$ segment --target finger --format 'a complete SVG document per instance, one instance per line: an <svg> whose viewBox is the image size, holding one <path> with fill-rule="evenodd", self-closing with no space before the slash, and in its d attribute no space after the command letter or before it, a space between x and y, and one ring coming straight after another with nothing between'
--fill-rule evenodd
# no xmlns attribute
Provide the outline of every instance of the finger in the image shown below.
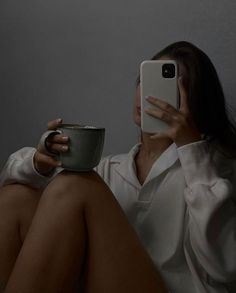
<svg viewBox="0 0 236 293"><path fill-rule="evenodd" d="M40 152L36 152L35 157L37 158L37 162L40 163L42 163L50 167L57 168L55 167L60 167L61 165L61 161L58 160L54 157L49 156L44 154Z"/></svg>
<svg viewBox="0 0 236 293"><path fill-rule="evenodd" d="M189 111L187 95L187 92L185 86L184 88L183 77L179 77L178 81L178 85L180 96L180 111L184 113L188 113Z"/></svg>
<svg viewBox="0 0 236 293"><path fill-rule="evenodd" d="M48 130L54 130L62 123L62 119L61 118L57 118L59 119L53 120L48 122L47 126Z"/></svg>
<svg viewBox="0 0 236 293"><path fill-rule="evenodd" d="M169 114L174 114L178 112L173 106L166 102L160 99L149 96L145 98L147 99L146 100L151 104L158 107L159 108L165 111L171 113Z"/></svg>
<svg viewBox="0 0 236 293"><path fill-rule="evenodd" d="M145 108L145 113L146 113L151 116L155 118L157 118L169 124L173 122L173 119L169 113L160 109L156 108L147 108L146 110Z"/></svg>
<svg viewBox="0 0 236 293"><path fill-rule="evenodd" d="M68 143L69 139L69 137L62 134L56 134L52 135L49 135L48 139L47 137L47 142L51 143L55 143L64 144Z"/></svg>
<svg viewBox="0 0 236 293"><path fill-rule="evenodd" d="M69 150L69 146L64 144L51 143L47 143L47 148L48 148L50 152L54 153L58 153L58 154L62 152L63 153L67 152Z"/></svg>

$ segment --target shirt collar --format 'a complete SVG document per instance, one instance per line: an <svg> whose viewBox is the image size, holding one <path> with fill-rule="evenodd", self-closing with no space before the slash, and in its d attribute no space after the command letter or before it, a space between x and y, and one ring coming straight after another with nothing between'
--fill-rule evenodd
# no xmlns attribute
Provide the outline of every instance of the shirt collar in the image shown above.
<svg viewBox="0 0 236 293"><path fill-rule="evenodd" d="M132 185L138 189L140 189L141 186L137 178L136 173L136 168L134 159L139 149L140 145L140 143L138 143L131 149L127 155L123 157L116 168L116 171L123 177L125 181L127 181L132 184Z"/></svg>
<svg viewBox="0 0 236 293"><path fill-rule="evenodd" d="M176 162L178 158L178 154L176 145L173 143L167 148L155 162L152 167L143 185L143 186L153 179L160 175L161 174L169 168ZM132 184L132 185L138 189L140 189L141 185L137 178L136 173L136 168L134 159L138 151L141 144L139 143L134 146L126 156L121 160L119 165L116 167L116 171L127 181Z"/></svg>
<svg viewBox="0 0 236 293"><path fill-rule="evenodd" d="M161 174L173 165L178 159L178 155L177 148L175 144L176 143L172 143L161 155L154 163L144 183L144 185L148 182L155 178Z"/></svg>

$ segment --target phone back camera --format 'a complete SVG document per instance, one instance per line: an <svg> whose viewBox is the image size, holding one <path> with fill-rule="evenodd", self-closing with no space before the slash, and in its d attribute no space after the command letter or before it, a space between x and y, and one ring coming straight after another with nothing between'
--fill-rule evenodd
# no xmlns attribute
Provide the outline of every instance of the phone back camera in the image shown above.
<svg viewBox="0 0 236 293"><path fill-rule="evenodd" d="M167 63L163 65L162 68L162 76L165 78L174 78L175 76L175 65L170 63Z"/></svg>

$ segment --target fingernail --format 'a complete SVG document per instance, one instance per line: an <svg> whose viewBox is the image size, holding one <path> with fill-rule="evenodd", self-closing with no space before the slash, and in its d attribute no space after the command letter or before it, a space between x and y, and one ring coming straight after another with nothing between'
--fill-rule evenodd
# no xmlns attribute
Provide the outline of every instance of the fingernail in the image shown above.
<svg viewBox="0 0 236 293"><path fill-rule="evenodd" d="M65 136L62 137L63 141L68 141L69 137Z"/></svg>
<svg viewBox="0 0 236 293"><path fill-rule="evenodd" d="M57 120L57 123L61 123L62 121L61 117L60 119L59 117Z"/></svg>
<svg viewBox="0 0 236 293"><path fill-rule="evenodd" d="M146 101L147 100L151 98L149 96L145 96Z"/></svg>
<svg viewBox="0 0 236 293"><path fill-rule="evenodd" d="M68 146L63 146L60 148L64 151L67 151L68 150Z"/></svg>
<svg viewBox="0 0 236 293"><path fill-rule="evenodd" d="M62 162L58 161L57 164L58 167L62 166Z"/></svg>

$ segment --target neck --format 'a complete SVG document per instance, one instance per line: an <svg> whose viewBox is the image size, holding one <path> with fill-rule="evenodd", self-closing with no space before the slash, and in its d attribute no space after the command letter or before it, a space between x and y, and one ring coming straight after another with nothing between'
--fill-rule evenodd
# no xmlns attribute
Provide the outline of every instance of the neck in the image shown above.
<svg viewBox="0 0 236 293"><path fill-rule="evenodd" d="M140 153L142 153L146 156L150 158L156 159L172 144L172 140L171 140L168 138L159 138L154 140L150 138L151 135L147 133L142 133L141 136L141 140Z"/></svg>
<svg viewBox="0 0 236 293"><path fill-rule="evenodd" d="M150 138L150 134L145 133L141 133L141 144L138 152L135 158L137 177L140 183L143 184L145 181L154 163L167 148L172 144L172 140L165 138L159 138L154 140Z"/></svg>

